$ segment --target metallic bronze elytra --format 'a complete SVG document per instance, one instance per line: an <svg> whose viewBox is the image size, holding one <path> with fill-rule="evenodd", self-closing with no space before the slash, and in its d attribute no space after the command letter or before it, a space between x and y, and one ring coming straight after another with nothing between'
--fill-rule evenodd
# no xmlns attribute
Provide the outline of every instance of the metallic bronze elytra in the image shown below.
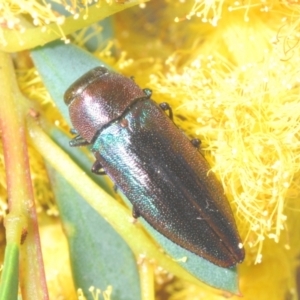
<svg viewBox="0 0 300 300"><path fill-rule="evenodd" d="M106 173L113 180L116 185L133 204L133 215L137 217L141 216L155 229L175 243L221 267L230 267L243 261L245 253L237 230L231 209L226 198L222 187L212 172L208 172L210 168L207 162L197 149L200 142L196 140L190 141L176 126L164 111L168 109L170 118L173 112L165 102L160 107L151 98L152 92L148 89L143 90L138 87L133 80L110 71L103 67L99 67L90 71L77 80L65 93L65 102L69 107L71 121L78 135L69 143L73 146L92 144L92 148L96 161L92 168L93 172L100 174Z"/></svg>

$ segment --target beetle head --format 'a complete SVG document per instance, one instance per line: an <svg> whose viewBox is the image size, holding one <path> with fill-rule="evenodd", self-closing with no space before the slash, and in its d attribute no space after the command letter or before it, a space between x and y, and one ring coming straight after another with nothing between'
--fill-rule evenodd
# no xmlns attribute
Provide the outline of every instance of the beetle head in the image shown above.
<svg viewBox="0 0 300 300"><path fill-rule="evenodd" d="M79 134L82 137L89 142L91 142L98 131L105 125L121 116L127 107L136 99L146 96L143 90L135 84L133 80L122 75L113 72L104 67L96 67L85 74L72 84L65 93L64 98L65 103L68 105L70 117L72 124Z"/></svg>

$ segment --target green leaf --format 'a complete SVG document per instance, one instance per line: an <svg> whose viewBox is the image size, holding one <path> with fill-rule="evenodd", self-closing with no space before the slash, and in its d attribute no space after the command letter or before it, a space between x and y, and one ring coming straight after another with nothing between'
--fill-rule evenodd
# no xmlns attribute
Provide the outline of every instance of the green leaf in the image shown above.
<svg viewBox="0 0 300 300"><path fill-rule="evenodd" d="M12 243L6 245L3 270L1 275L1 279L0 300L16 300L18 296L19 270L19 245Z"/></svg>
<svg viewBox="0 0 300 300"><path fill-rule="evenodd" d="M100 215L69 185L67 181L52 168L47 166L51 183L59 210L65 232L68 239L73 275L76 287L82 289L87 299L94 299L88 290L92 286L99 288L103 291L110 285L113 287L112 294L112 299L125 300L139 300L141 296L139 277L135 258L131 250L124 241Z"/></svg>
<svg viewBox="0 0 300 300"><path fill-rule="evenodd" d="M32 53L33 59L47 87L51 89L50 92L54 100L65 116L67 115L66 105L62 105L63 93L69 86L75 80L90 69L96 66L103 65L103 63L95 58L85 51L74 46L70 45L52 44L52 45L37 49ZM170 241L144 222L145 226L156 241L175 259L187 258L186 262L179 262L183 267L200 280L214 287L234 293L238 293L237 273L235 268L228 269L219 267L196 255L184 249Z"/></svg>

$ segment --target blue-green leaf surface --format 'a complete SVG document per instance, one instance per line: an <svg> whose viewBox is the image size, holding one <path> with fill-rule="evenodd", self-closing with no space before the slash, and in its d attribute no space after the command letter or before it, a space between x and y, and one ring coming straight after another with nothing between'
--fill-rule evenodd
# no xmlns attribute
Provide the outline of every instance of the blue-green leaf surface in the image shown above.
<svg viewBox="0 0 300 300"><path fill-rule="evenodd" d="M65 179L48 165L47 169L61 217L65 233L68 239L72 271L76 287L82 289L87 299L92 300L94 299L88 290L92 286L105 290L109 285L113 287L112 292L112 299L125 300L137 300L141 299L139 277L135 258L131 250L124 241L114 230L68 183Z"/></svg>

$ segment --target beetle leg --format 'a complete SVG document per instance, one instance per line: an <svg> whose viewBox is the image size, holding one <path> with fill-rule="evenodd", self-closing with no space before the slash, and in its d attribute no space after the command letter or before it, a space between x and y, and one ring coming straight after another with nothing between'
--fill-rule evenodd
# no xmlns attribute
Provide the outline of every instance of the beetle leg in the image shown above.
<svg viewBox="0 0 300 300"><path fill-rule="evenodd" d="M146 89L143 89L143 91L148 98L150 98L152 95L152 90L148 88L144 88Z"/></svg>
<svg viewBox="0 0 300 300"><path fill-rule="evenodd" d="M71 128L70 131L71 134L74 135L78 135L78 131L74 128Z"/></svg>
<svg viewBox="0 0 300 300"><path fill-rule="evenodd" d="M133 218L137 219L138 218L140 217L140 213L136 207L136 206L133 205L132 210L132 214Z"/></svg>
<svg viewBox="0 0 300 300"><path fill-rule="evenodd" d="M172 121L173 119L173 114L172 109L168 103L164 102L162 103L159 104L159 105L161 108L162 109L165 111L169 111L169 117Z"/></svg>
<svg viewBox="0 0 300 300"><path fill-rule="evenodd" d="M195 148L199 149L201 144L201 140L196 138L195 138L190 141Z"/></svg>
<svg viewBox="0 0 300 300"><path fill-rule="evenodd" d="M94 174L101 175L106 175L106 172L104 171L102 166L98 160L96 160L93 165L91 169L91 170Z"/></svg>
<svg viewBox="0 0 300 300"><path fill-rule="evenodd" d="M85 146L90 144L89 142L84 139L79 135L78 135L72 139L69 143L71 147Z"/></svg>

